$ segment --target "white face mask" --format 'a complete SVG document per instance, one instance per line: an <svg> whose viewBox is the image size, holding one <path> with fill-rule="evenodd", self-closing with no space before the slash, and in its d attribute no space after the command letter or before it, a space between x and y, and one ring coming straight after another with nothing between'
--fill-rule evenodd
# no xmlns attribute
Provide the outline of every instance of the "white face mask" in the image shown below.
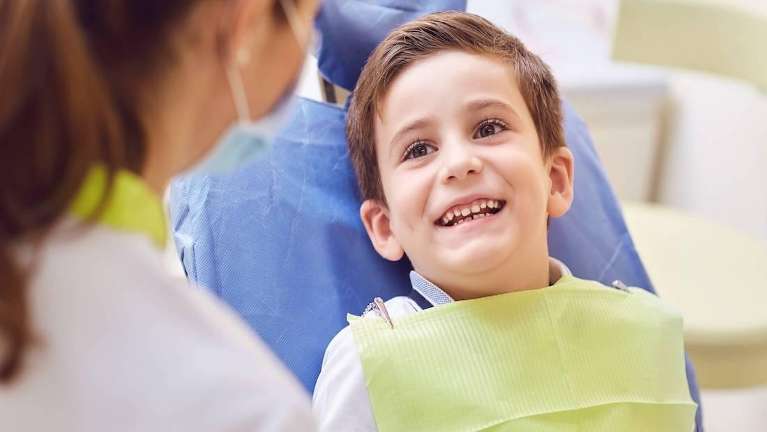
<svg viewBox="0 0 767 432"><path fill-rule="evenodd" d="M292 103L295 84L289 86L270 112L258 120L252 120L249 103L238 64L248 62L242 61L240 56L227 70L227 78L238 117L237 121L226 137L220 140L204 159L189 171L194 174L223 174L230 173L242 166L256 159L268 149L274 137L290 118L294 104ZM302 31L302 25L293 0L280 0L281 5L287 17L288 22L297 41L305 48L305 35Z"/></svg>

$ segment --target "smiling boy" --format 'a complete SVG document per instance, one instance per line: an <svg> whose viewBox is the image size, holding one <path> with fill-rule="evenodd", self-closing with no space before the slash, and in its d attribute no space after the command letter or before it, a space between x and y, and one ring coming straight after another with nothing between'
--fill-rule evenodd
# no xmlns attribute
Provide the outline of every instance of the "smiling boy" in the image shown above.
<svg viewBox="0 0 767 432"><path fill-rule="evenodd" d="M624 300L626 293L572 277L566 266L548 255L547 239L548 218L565 215L573 200L573 156L564 144L560 99L555 81L548 67L517 40L476 15L449 12L430 15L393 31L371 55L354 91L347 122L349 148L363 200L359 214L374 247L381 256L394 262L407 255L413 265L412 286L433 307L425 310L411 297L398 297L376 306L360 320L340 332L328 347L314 395L314 407L324 431L420 430L449 430L485 429L471 424L498 425L546 415L546 410L521 413L514 404L482 413L493 402L526 392L526 388L476 387L472 376L510 377L510 371L526 366L534 378L536 366L524 362L531 360L484 361L505 352L528 352L545 359L548 348L526 350L512 333L552 311L561 298L587 298L574 307L559 307L564 317L569 313L590 315L588 299L597 297L595 311L608 302L632 303L640 297L642 311L607 317L608 323L594 322L594 336L613 326L623 335L653 335L656 327L665 331L655 342L669 358L673 397L660 391L641 397L664 401L654 430L687 430L695 411L687 392L681 338L681 319L641 293ZM562 331L556 317L530 326L529 335ZM510 318L489 319L484 313L494 305L507 304ZM554 411L571 412L581 404L557 400ZM378 317L386 320L392 331L365 325ZM496 338L470 349L464 347L508 327ZM546 390L558 395L574 389L552 384ZM405 397L412 391L441 404ZM632 407L640 405L620 395L612 399ZM569 345L551 355L562 363ZM438 423L460 411L461 422ZM551 298L520 295L551 290ZM446 379L469 383L458 387L443 386ZM522 298L532 306L513 314ZM456 339L454 323L460 322L462 338ZM648 318L638 326L633 322L632 315ZM532 319L513 321L528 311ZM517 342L506 348L505 334ZM584 349L576 336L572 349ZM620 420L626 423L634 415L638 408ZM573 420L577 428L592 424ZM424 318L416 323L411 316L417 313ZM601 360L614 347L605 347ZM564 372L560 380L573 380ZM487 396L489 402L473 404ZM568 322L582 322L575 315Z"/></svg>

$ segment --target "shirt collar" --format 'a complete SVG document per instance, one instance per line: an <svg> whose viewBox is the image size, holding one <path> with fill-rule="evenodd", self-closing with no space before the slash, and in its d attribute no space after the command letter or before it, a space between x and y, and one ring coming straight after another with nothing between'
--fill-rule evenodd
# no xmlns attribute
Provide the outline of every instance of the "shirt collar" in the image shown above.
<svg viewBox="0 0 767 432"><path fill-rule="evenodd" d="M410 279L412 288L434 306L455 302L454 299L441 289L432 283L415 271L410 271ZM549 257L549 263L550 283L555 283L564 276L571 276L572 274L569 268L563 263L555 258Z"/></svg>
<svg viewBox="0 0 767 432"><path fill-rule="evenodd" d="M70 208L70 213L79 218L88 220L92 219L96 222L116 230L137 233L147 236L159 248L164 248L167 241L168 234L165 214L161 200L140 177L126 170L120 170L115 173L110 194L104 205L100 207L107 185L107 172L102 166L92 168L84 181Z"/></svg>

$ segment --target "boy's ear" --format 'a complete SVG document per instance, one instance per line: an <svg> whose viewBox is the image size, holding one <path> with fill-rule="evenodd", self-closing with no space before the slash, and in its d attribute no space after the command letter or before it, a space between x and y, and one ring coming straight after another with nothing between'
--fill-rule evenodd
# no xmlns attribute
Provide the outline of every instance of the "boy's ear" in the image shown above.
<svg viewBox="0 0 767 432"><path fill-rule="evenodd" d="M403 257L404 251L391 230L391 222L389 217L388 210L384 204L378 200L369 200L363 202L360 209L360 215L368 235L376 251L384 258L391 261L398 261Z"/></svg>
<svg viewBox="0 0 767 432"><path fill-rule="evenodd" d="M563 146L556 149L550 157L548 165L548 172L550 184L549 196L547 209L549 217L559 217L564 215L569 209L572 203L573 197L574 159L572 154L568 148Z"/></svg>

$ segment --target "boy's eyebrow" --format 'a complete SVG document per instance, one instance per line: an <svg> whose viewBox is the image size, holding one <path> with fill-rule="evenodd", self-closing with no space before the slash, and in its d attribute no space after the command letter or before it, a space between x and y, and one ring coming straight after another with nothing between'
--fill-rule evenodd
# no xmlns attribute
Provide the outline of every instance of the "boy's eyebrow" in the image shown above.
<svg viewBox="0 0 767 432"><path fill-rule="evenodd" d="M466 104L466 110L470 112L474 111L478 111L487 108L501 108L510 111L517 119L521 119L521 118L515 109L509 104L499 99L488 98L486 99L480 99L471 101Z"/></svg>
<svg viewBox="0 0 767 432"><path fill-rule="evenodd" d="M393 137L390 142L390 152L395 150L394 144L399 141L401 137L415 130L421 129L426 127L429 123L429 119L422 118L407 124L403 128L399 129Z"/></svg>

